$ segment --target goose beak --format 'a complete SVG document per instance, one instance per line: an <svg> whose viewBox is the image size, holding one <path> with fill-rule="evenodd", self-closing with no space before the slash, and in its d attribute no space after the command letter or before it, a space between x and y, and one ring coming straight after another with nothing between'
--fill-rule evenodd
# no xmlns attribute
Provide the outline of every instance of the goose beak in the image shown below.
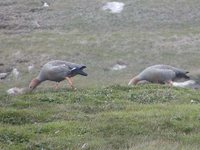
<svg viewBox="0 0 200 150"><path fill-rule="evenodd" d="M85 66L83 66L79 68L74 68L71 70L71 74L78 74L81 75L85 76L89 75L82 70L87 67Z"/></svg>
<svg viewBox="0 0 200 150"><path fill-rule="evenodd" d="M80 70L77 70L77 73L84 76L85 76L89 75L82 70L82 69L78 69Z"/></svg>

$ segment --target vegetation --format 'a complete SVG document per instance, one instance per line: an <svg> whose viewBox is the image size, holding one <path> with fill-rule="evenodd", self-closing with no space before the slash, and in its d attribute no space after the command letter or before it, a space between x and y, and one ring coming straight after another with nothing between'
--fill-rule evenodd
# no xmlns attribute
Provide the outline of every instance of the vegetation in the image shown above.
<svg viewBox="0 0 200 150"><path fill-rule="evenodd" d="M123 11L119 14L111 14L107 11L103 11L102 8L106 2L102 0L94 0L90 1L82 0L48 0L50 7L46 9L41 9L42 3L38 0L27 1L25 0L19 0L13 3L11 0L0 1L1 12L4 16L0 24L0 48L1 62L12 67L16 67L20 72L20 82L14 81L4 84L5 89L15 86L27 86L30 80L35 77L43 64L52 59L61 59L87 65L88 78L78 80L78 86L83 87L98 87L111 85L115 84L126 85L131 77L146 67L155 64L168 64L188 70L192 76L197 76L199 72L200 55L199 50L200 29L199 25L200 19L200 14L199 9L200 1L194 0L184 0L180 1L168 0L154 0L146 1L124 0L125 5ZM127 65L127 69L112 72L111 68L118 63L123 63ZM27 69L29 65L34 65L34 68L30 75ZM42 26L40 27L34 27L35 20Z"/></svg>
<svg viewBox="0 0 200 150"><path fill-rule="evenodd" d="M5 80L0 80L0 149L10 150L23 149L31 149L36 150L49 149L81 149L110 150L114 149L141 150L167 150L171 149L192 150L199 149L200 129L200 111L199 107L200 97L200 92L194 90L173 88L166 86L150 85L127 87L128 80L146 67L155 64L168 64L188 70L191 77L198 79L200 72L199 68L200 58L199 48L200 44L200 13L199 9L200 1L196 0L138 0L122 0L125 4L123 12L116 14L112 14L101 9L107 1L101 0L47 0L51 7L43 8L40 0L5 0L0 2L0 73L6 68L17 68L19 72L19 77L15 77L12 72ZM50 88L52 82L44 82L34 92L15 96L6 95L7 90L13 87L28 87L29 81L37 75L42 65L51 59L59 59L86 64L88 77L82 77L78 76L74 78L74 83L78 90L74 91L67 88L65 82L60 83L60 88L57 92ZM127 68L120 70L111 70L115 64L125 64ZM34 66L33 70L27 71L30 65Z"/></svg>
<svg viewBox="0 0 200 150"><path fill-rule="evenodd" d="M29 94L14 96L1 95L0 130L0 145L1 149L77 149L147 149L171 149L175 147L178 149L198 149L199 145L200 131L200 112L199 108L200 98L200 93L194 90L173 88L167 86L149 85L130 87L116 85L103 88L87 89L81 89L74 91L67 89L61 89L58 91L51 91L51 89L44 91L39 91Z"/></svg>

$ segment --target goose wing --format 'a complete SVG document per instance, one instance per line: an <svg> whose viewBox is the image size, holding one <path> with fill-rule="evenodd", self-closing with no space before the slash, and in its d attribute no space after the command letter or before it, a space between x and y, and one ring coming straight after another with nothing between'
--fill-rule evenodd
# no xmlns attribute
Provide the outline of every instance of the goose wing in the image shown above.
<svg viewBox="0 0 200 150"><path fill-rule="evenodd" d="M139 75L142 80L146 80L153 83L165 83L166 81L173 80L176 76L175 72L169 69L163 69L153 68L149 68L147 69L146 69L140 74Z"/></svg>
<svg viewBox="0 0 200 150"><path fill-rule="evenodd" d="M65 77L67 77L68 76L70 72L70 68L67 65L63 64L52 65L51 63L48 63L44 65L41 70L37 78L41 81L49 80L54 81L55 81L59 82L65 79Z"/></svg>
<svg viewBox="0 0 200 150"><path fill-rule="evenodd" d="M159 64L161 65L156 65L149 67L151 68L155 68L164 70L168 69L166 70L171 70L175 72L176 76L176 79L181 78L189 79L190 77L186 75L189 73L189 72L183 69L177 68L169 65L165 65Z"/></svg>
<svg viewBox="0 0 200 150"><path fill-rule="evenodd" d="M70 69L77 68L83 68L81 67L86 68L86 66L85 65L77 64L65 61L59 60L54 60L47 63L50 64L53 66L60 66L64 65L69 67Z"/></svg>
<svg viewBox="0 0 200 150"><path fill-rule="evenodd" d="M153 68L164 69L168 69L172 70L177 73L181 73L180 72L185 74L189 73L189 72L183 69L178 68L168 65L158 64L160 65L155 65L150 67Z"/></svg>
<svg viewBox="0 0 200 150"><path fill-rule="evenodd" d="M70 70L72 69L68 68L70 67L64 64L61 64L56 66L52 66L48 69L47 73L48 79L57 81L58 80L62 80L66 78L64 77L66 77L70 74Z"/></svg>

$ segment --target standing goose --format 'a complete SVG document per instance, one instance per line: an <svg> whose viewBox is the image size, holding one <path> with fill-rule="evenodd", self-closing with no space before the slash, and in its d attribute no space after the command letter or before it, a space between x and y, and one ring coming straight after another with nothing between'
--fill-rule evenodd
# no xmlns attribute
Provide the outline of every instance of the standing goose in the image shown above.
<svg viewBox="0 0 200 150"><path fill-rule="evenodd" d="M177 68L167 65L159 64L161 65L157 65L151 66L145 69L139 74L131 79L128 84L129 85L133 84L137 84L139 82L143 80L146 80L147 82L156 83L164 84L165 83L171 83L171 81L173 81L177 79L183 78L188 79L191 77L187 76L187 72L188 74L189 72L182 69Z"/></svg>
<svg viewBox="0 0 200 150"><path fill-rule="evenodd" d="M32 80L29 85L29 87L31 91L37 87L41 82L48 80L57 82L56 87L57 89L58 85L58 82L62 81L66 79L72 88L74 88L71 78L79 74L80 75L87 76L87 73L83 72L83 69L87 67L84 65L77 64L65 61L59 60L54 60L44 64L45 65L41 68L40 72L37 77Z"/></svg>

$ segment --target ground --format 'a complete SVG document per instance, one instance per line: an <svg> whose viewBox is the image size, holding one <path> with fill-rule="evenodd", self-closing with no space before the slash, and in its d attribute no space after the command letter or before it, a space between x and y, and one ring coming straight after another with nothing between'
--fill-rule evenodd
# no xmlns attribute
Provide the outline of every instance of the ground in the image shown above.
<svg viewBox="0 0 200 150"><path fill-rule="evenodd" d="M186 150L199 148L199 143L200 133L199 135L200 124L199 120L200 114L199 106L200 98L199 100L200 93L194 90L173 88L168 86L148 85L143 85L132 87L116 85L103 88L94 89L79 89L75 91L64 89L57 91L53 91L50 89L30 94L25 94L17 96L11 96L1 95L0 145L1 149L91 149L141 149L161 149L165 150L172 149L181 149Z"/></svg>
<svg viewBox="0 0 200 150"><path fill-rule="evenodd" d="M37 0L28 1L24 0L5 0L0 2L0 73L15 68L20 72L18 77L11 73L6 79L0 81L1 124L0 141L2 149L81 149L81 147L88 149L137 149L173 149L198 149L198 141L199 113L198 108L199 98L199 91L171 88L151 85L131 88L127 86L128 80L146 67L155 64L168 64L188 70L192 78L199 80L200 46L200 13L199 9L200 1L194 0L189 1L185 0L148 0L123 0L124 8L121 13L113 14L102 9L107 1L103 0L95 0L91 1L83 0L47 0L51 7L43 8L41 1ZM74 78L74 83L77 88L76 92L69 89L66 82L62 82L58 91L52 91L52 82L46 82L40 85L34 93L11 97L6 95L6 90L13 87L27 87L31 79L35 77L43 64L54 59L60 59L85 64L87 68L88 77L78 76ZM111 69L117 64L124 64L126 68L119 70ZM32 70L28 72L28 66L35 66Z"/></svg>

